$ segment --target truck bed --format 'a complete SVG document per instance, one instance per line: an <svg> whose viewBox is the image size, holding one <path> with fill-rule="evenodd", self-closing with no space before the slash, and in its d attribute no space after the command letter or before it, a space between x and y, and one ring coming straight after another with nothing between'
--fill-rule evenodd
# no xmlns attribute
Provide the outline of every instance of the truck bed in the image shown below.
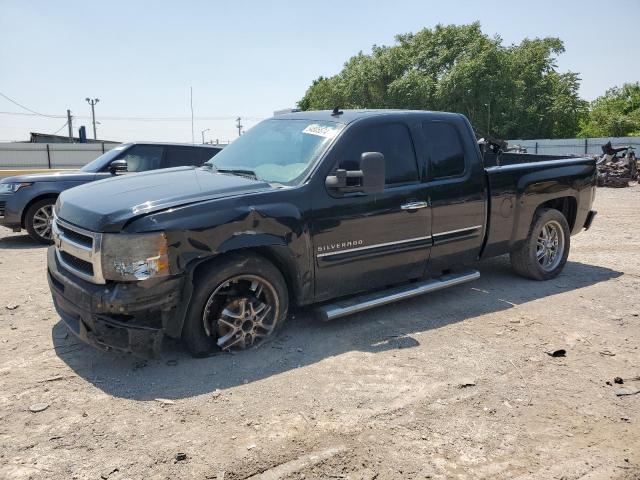
<svg viewBox="0 0 640 480"><path fill-rule="evenodd" d="M578 233L585 223L592 201L593 189L587 187L595 184L597 173L594 158L553 155L539 155L512 153L485 154L484 159L489 201L488 228L482 257L487 257L507 253L519 247L518 243L527 237L527 232L535 212L541 205L561 210L567 216L572 234Z"/></svg>

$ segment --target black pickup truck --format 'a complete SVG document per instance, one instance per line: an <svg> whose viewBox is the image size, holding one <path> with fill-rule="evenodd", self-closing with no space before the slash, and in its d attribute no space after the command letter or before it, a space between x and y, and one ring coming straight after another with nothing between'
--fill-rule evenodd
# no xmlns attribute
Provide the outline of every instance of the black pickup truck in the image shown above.
<svg viewBox="0 0 640 480"><path fill-rule="evenodd" d="M314 305L322 319L331 319L479 278L479 273L467 266L480 259L509 253L515 272L537 281L555 277L567 262L571 236L590 226L595 214L591 209L595 194L596 170L594 159L546 157L522 154L501 154L483 158L469 123L463 115L437 112L373 110L288 113L262 122L240 137L201 168L181 167L104 180L62 192L55 207L54 244L48 251L48 278L56 309L69 328L84 341L100 347L147 355L159 352L163 335L182 338L193 355L202 356L220 350L244 349L262 343L283 325L290 305Z"/></svg>

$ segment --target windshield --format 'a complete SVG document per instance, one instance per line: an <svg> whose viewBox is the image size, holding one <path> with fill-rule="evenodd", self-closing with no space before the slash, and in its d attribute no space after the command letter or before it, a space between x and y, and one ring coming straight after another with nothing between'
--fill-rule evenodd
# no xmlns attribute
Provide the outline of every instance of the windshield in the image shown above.
<svg viewBox="0 0 640 480"><path fill-rule="evenodd" d="M122 144L114 148L103 154L81 168L81 171L94 173L100 171L121 153L132 144Z"/></svg>
<svg viewBox="0 0 640 480"><path fill-rule="evenodd" d="M290 119L268 119L256 125L225 148L206 164L223 171L234 171L240 174L251 172L263 181L290 185L295 184L312 168L316 161L324 152L332 140L345 126L337 122Z"/></svg>

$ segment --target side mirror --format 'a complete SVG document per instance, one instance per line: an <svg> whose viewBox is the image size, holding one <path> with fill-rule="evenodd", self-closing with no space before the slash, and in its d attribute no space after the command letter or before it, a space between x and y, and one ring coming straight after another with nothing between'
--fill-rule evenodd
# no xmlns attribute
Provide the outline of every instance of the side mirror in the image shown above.
<svg viewBox="0 0 640 480"><path fill-rule="evenodd" d="M359 170L351 170L339 169L325 179L325 184L328 189L336 190L342 193L359 192L369 194L380 193L384 191L385 179L385 159L383 154L379 152L365 152L361 154Z"/></svg>
<svg viewBox="0 0 640 480"><path fill-rule="evenodd" d="M385 179L385 158L383 154L379 152L365 152L361 154L360 167L363 174L363 180L362 184L364 193L370 194L375 193L381 193L384 191Z"/></svg>
<svg viewBox="0 0 640 480"><path fill-rule="evenodd" d="M114 175L116 175L120 173L124 173L128 171L128 168L127 161L123 159L118 159L120 160L115 160L111 162L108 168L109 172Z"/></svg>

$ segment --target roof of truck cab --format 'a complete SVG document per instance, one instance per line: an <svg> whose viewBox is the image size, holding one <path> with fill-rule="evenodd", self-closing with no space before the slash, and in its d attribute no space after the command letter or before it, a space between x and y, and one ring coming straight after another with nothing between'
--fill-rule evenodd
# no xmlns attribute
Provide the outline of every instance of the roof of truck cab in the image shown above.
<svg viewBox="0 0 640 480"><path fill-rule="evenodd" d="M416 110L386 109L343 109L339 115L333 115L333 110L307 111L295 112L277 115L271 118L278 119L294 119L318 121L329 121L347 124L363 118L387 115L396 117L409 116L418 116L429 117L434 119L460 119L461 115L456 113Z"/></svg>
<svg viewBox="0 0 640 480"><path fill-rule="evenodd" d="M226 145L218 144L198 144L188 143L166 142L138 141L133 141L131 142L125 142L121 145L146 145L169 146L187 147L206 148L217 149L221 149Z"/></svg>

